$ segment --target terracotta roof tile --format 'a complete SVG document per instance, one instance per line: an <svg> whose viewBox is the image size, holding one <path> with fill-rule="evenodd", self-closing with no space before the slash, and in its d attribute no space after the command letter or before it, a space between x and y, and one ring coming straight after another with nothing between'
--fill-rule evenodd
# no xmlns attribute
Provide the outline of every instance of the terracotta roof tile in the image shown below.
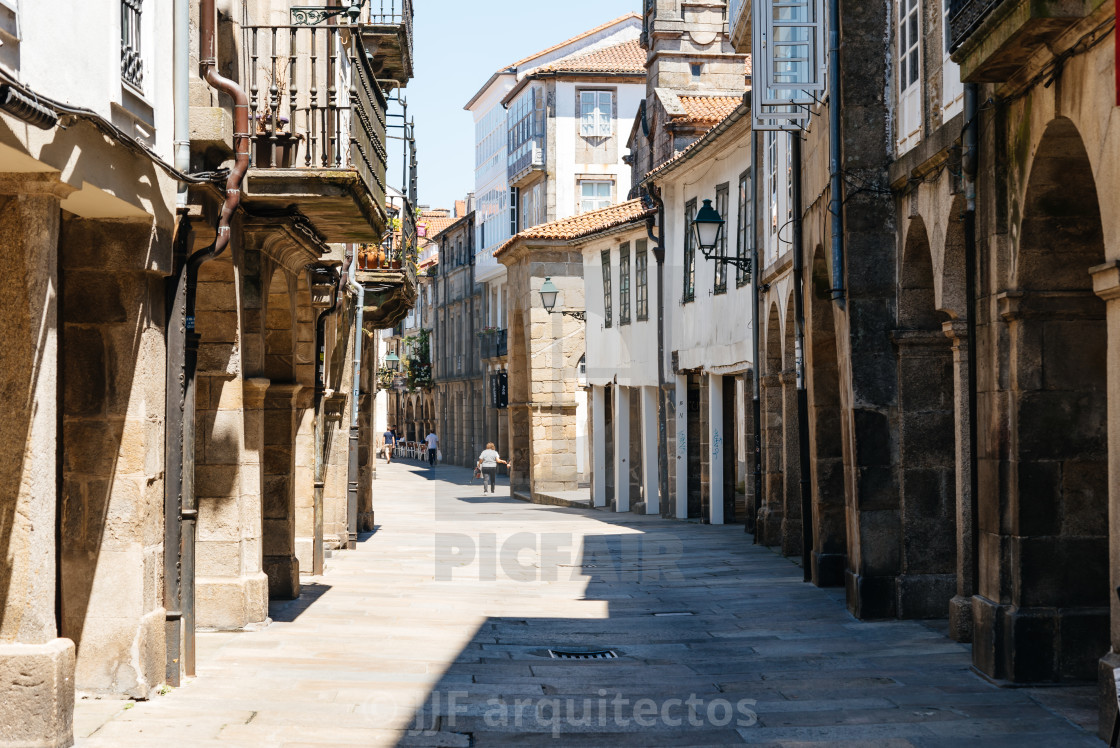
<svg viewBox="0 0 1120 748"><path fill-rule="evenodd" d="M733 96L683 96L678 97L687 114L672 117L673 123L682 123L702 125L715 125L724 119L742 103L742 98Z"/></svg>
<svg viewBox="0 0 1120 748"><path fill-rule="evenodd" d="M542 56L593 35L614 25L630 19L640 20L641 16L636 12L631 12L581 33L571 38L521 59L502 69L499 73L512 68L518 68L524 64Z"/></svg>
<svg viewBox="0 0 1120 748"><path fill-rule="evenodd" d="M440 215L433 216L422 214L416 224L426 226L425 238L430 239L434 237L445 229L459 220L458 218L440 214Z"/></svg>
<svg viewBox="0 0 1120 748"><path fill-rule="evenodd" d="M587 53L576 54L554 61L535 70L533 74L550 73L590 72L645 74L646 54L636 39Z"/></svg>
<svg viewBox="0 0 1120 748"><path fill-rule="evenodd" d="M711 139L719 135L717 129L724 121L729 119L743 108L741 114L749 114L749 106L741 99L735 99L737 103L736 107L732 108L726 115L706 129L702 135L688 145L678 153L647 173L643 179L644 183L660 174L677 163L689 157L694 151L707 145Z"/></svg>
<svg viewBox="0 0 1120 748"><path fill-rule="evenodd" d="M535 226L520 232L495 250L493 256L498 256L517 242L523 240L573 240L597 232L635 221L652 213L639 198L602 209Z"/></svg>

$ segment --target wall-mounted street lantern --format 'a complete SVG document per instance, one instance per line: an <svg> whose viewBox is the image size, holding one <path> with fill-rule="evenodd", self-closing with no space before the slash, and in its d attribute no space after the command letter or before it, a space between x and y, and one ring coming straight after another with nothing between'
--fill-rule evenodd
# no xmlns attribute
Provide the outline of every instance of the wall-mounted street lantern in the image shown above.
<svg viewBox="0 0 1120 748"><path fill-rule="evenodd" d="M400 357L394 352L389 352L385 358L385 364L388 369L393 372L399 371L400 365Z"/></svg>
<svg viewBox="0 0 1120 748"><path fill-rule="evenodd" d="M712 201L706 198L693 220L692 228L694 232L696 241L703 256L708 260L736 266L749 275L751 271L751 261L749 257L730 256L716 251L726 222L716 209L712 207Z"/></svg>
<svg viewBox="0 0 1120 748"><path fill-rule="evenodd" d="M551 276L545 278L540 290L541 301L545 311L551 314L556 304L559 291L558 287L551 281ZM586 321L586 315L585 311L581 310L574 311L560 310L560 313L565 316L570 316L581 321Z"/></svg>

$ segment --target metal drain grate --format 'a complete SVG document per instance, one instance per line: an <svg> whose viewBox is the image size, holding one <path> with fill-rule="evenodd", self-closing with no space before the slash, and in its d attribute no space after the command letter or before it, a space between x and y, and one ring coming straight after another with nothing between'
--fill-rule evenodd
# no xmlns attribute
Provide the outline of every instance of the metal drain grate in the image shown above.
<svg viewBox="0 0 1120 748"><path fill-rule="evenodd" d="M598 660L617 659L618 655L614 650L571 650L549 649L548 652L551 658L555 659L576 660Z"/></svg>

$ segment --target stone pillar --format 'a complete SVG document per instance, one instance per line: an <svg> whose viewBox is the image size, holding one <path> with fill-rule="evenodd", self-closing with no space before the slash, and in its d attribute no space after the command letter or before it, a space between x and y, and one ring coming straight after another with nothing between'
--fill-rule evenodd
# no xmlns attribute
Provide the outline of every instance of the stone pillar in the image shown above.
<svg viewBox="0 0 1120 748"><path fill-rule="evenodd" d="M300 595L299 563L295 554L295 514L294 491L295 461L294 428L295 404L304 386L294 383L270 383L266 389L263 407L263 462L262 473L263 527L263 567L268 579L269 599L295 599Z"/></svg>
<svg viewBox="0 0 1120 748"><path fill-rule="evenodd" d="M593 446L592 501L595 507L607 507L607 471L614 468L607 465L606 448L607 433L606 424L606 409L605 388L601 386L592 386L592 415L593 423L592 434Z"/></svg>
<svg viewBox="0 0 1120 748"><path fill-rule="evenodd" d="M657 388L650 386L640 387L641 405L641 453L642 457L643 493L646 514L656 515L660 513L658 458L658 429Z"/></svg>
<svg viewBox="0 0 1120 748"><path fill-rule="evenodd" d="M614 386L614 405L613 416L614 444L615 512L629 512L630 506L630 387Z"/></svg>
<svg viewBox="0 0 1120 748"><path fill-rule="evenodd" d="M80 691L145 698L165 680L165 609L155 579L161 578L163 563L163 483L164 399L166 354L161 286L171 263L171 234L144 222L97 221L68 217L62 223L60 247L62 346L65 397L61 441L63 463L61 576L62 632L78 645L75 684Z"/></svg>
<svg viewBox="0 0 1120 748"><path fill-rule="evenodd" d="M268 379L252 378L199 377L196 405L202 411L205 395L209 400L209 412L200 413L200 431L204 432L201 448L196 448L196 492L199 510L196 581L197 626L201 628L223 630L241 630L263 624L268 614L268 580L262 569L262 504L260 483L265 391L269 384Z"/></svg>
<svg viewBox="0 0 1120 748"><path fill-rule="evenodd" d="M710 492L708 521L712 524L724 524L724 480L725 458L723 424L724 377L710 373L708 377L708 422L709 444L709 488Z"/></svg>
<svg viewBox="0 0 1120 748"><path fill-rule="evenodd" d="M675 380L676 417L675 422L675 482L676 486L675 519L688 519L688 495L689 491L688 480L688 377L684 374L677 374Z"/></svg>
<svg viewBox="0 0 1120 748"><path fill-rule="evenodd" d="M316 442L315 437L315 424L316 418L313 402L307 407L296 411L295 461L293 477L295 514L295 551L301 574L308 575L313 574L314 532L315 521L314 512L314 483Z"/></svg>
<svg viewBox="0 0 1120 748"><path fill-rule="evenodd" d="M784 483L782 473L784 458L782 424L781 379L777 373L761 377L763 459L763 501L757 522L760 544L771 546L780 546L784 498Z"/></svg>
<svg viewBox="0 0 1120 748"><path fill-rule="evenodd" d="M781 386L782 426L781 440L784 489L784 498L781 522L781 555L800 558L802 550L802 517L800 461L800 447L798 429L797 398L797 375L795 370L787 370L780 375Z"/></svg>
<svg viewBox="0 0 1120 748"><path fill-rule="evenodd" d="M74 695L75 649L71 640L58 638L55 615L56 580L55 549L57 482L58 325L58 256L60 201L70 189L58 183L56 175L6 175L0 182L0 238L4 246L5 270L0 275L0 390L6 393L0 427L0 746L70 746L73 742L72 728Z"/></svg>
<svg viewBox="0 0 1120 748"><path fill-rule="evenodd" d="M955 455L956 531L956 595L950 600L949 617L950 636L959 642L970 642L972 638L972 597L976 592L976 581L974 577L974 557L971 482L968 357L967 323L961 319L943 322L943 330L951 342L953 359Z"/></svg>
<svg viewBox="0 0 1120 748"><path fill-rule="evenodd" d="M1109 562L1111 590L1116 590L1120 585L1120 346L1116 342L1120 333L1120 261L1114 260L1092 269L1094 292L1105 301L1108 338L1106 357L1107 379ZM1098 662L1099 737L1109 739L1117 707L1115 677L1120 665L1120 594L1109 594L1110 651Z"/></svg>

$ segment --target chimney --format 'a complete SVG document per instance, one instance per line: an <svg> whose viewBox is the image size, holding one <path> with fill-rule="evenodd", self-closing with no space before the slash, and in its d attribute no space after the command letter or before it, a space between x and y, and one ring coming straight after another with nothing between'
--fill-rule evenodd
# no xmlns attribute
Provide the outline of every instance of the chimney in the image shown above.
<svg viewBox="0 0 1120 748"><path fill-rule="evenodd" d="M454 217L460 218L466 215L466 200L455 200L455 213Z"/></svg>

